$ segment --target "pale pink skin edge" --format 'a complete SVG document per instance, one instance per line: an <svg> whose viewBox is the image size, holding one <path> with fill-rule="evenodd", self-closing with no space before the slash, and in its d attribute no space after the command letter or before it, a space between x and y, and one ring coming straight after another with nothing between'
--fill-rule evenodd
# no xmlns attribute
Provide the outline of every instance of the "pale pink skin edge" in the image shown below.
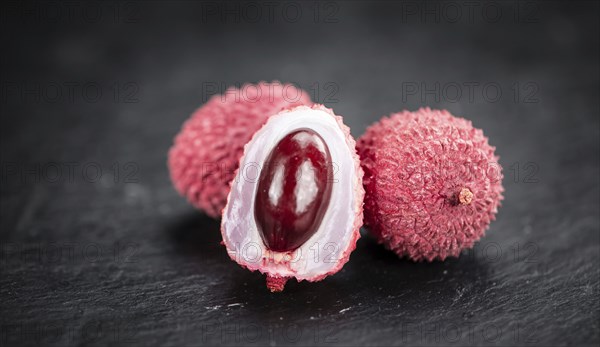
<svg viewBox="0 0 600 347"><path fill-rule="evenodd" d="M213 95L204 105L197 108L183 124L176 136L168 154L167 164L171 180L178 193L185 198L196 208L213 218L220 218L228 192L227 188L234 175L220 171L203 178L207 182L198 182L200 171L194 164L194 159L204 162L213 162L218 159L218 163L230 167L239 161L235 153L224 154L216 159L211 153L201 152L214 143L207 143L206 137L213 137L217 134L204 134L204 138L191 137L189 133L198 130L197 124L207 118L214 110L224 106L226 110L220 109L225 112L223 116L227 119L233 119L235 126L252 131L257 130L260 126L259 121L263 124L268 119L268 115L264 116L259 112L251 112L250 109L273 109L273 114L278 112L283 108L293 107L299 105L313 105L307 92L288 84L277 82L279 81L267 82L262 81L256 84L245 84L239 88L230 87L225 94L229 98L237 97L243 98L242 92L250 86L259 88L262 95L258 102L248 101L232 102L224 105L220 99L224 94ZM302 93L298 101L291 102L285 99L282 92L288 88L292 88ZM241 118L237 115L231 115L231 108L238 106L245 110L247 118ZM202 142L205 146L196 153L190 154L189 150L193 149L195 140ZM237 150L239 144L240 157L245 140L238 140L234 138L226 141L233 141ZM215 142L225 142L218 139Z"/></svg>
<svg viewBox="0 0 600 347"><path fill-rule="evenodd" d="M343 117L337 115L330 109L320 104L315 104L311 107L307 106L299 106L281 111L279 114L292 111L298 108L309 108L323 111L334 117L337 123L344 134L346 139L346 143L351 150L354 161L357 181L355 185L355 205L356 213L353 226L352 237L335 267L328 272L305 280L309 282L316 282L336 273L349 261L350 255L356 248L357 241L360 237L360 229L363 224L363 202L365 191L362 184L363 172L358 155L356 151L356 142L350 132L350 128L343 123ZM261 273L267 275L267 287L274 292L282 291L286 281L293 277L286 278L277 276L271 277L268 272L258 269ZM226 239L222 222L221 231L223 240ZM232 261L236 261L235 256L228 253ZM244 153L246 153L247 147L252 140L244 146ZM242 264L238 264L251 271L255 271ZM228 194L226 207L229 203L230 194ZM242 161L244 156L239 160Z"/></svg>

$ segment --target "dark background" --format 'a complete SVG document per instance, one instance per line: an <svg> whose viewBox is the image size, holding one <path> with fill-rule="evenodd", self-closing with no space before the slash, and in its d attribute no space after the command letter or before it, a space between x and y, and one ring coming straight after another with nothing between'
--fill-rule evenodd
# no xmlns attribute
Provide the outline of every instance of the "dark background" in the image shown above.
<svg viewBox="0 0 600 347"><path fill-rule="evenodd" d="M391 344L432 345L595 345L600 341L599 266L599 5L593 1L547 2L471 2L299 1L284 3L151 2L95 3L75 2L2 2L1 239L0 316L2 345L266 345L387 345ZM485 238L458 259L418 264L399 259L367 237L363 237L344 270L319 283L289 282L284 293L272 294L265 288L263 276L246 271L230 260L220 242L219 224L190 207L172 188L166 165L166 153L183 121L211 95L231 85L275 79L296 84L343 116L356 137L383 115L429 105L472 120L497 148L504 170L505 201Z"/></svg>

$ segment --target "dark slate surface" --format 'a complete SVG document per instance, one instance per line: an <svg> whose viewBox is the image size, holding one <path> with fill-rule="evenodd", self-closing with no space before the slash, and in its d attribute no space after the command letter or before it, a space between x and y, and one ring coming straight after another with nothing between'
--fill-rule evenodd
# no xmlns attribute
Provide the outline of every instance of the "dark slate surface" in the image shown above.
<svg viewBox="0 0 600 347"><path fill-rule="evenodd" d="M348 2L319 3L298 1L287 5L183 2L149 6L136 2L116 4L2 2L1 246L1 345L348 345L597 345L599 339L599 46L598 5L593 2L499 2L479 4L469 13L469 2L436 3ZM363 236L349 262L340 273L316 284L291 282L282 294L269 294L260 275L246 271L230 261L220 243L219 224L191 208L173 191L166 168L166 153L182 122L215 88L263 79L293 82L313 92L313 97L342 114L356 137L382 115L426 105L443 108L472 120L491 138L505 169L506 200L488 234L474 249L451 261L417 264L398 258Z"/></svg>

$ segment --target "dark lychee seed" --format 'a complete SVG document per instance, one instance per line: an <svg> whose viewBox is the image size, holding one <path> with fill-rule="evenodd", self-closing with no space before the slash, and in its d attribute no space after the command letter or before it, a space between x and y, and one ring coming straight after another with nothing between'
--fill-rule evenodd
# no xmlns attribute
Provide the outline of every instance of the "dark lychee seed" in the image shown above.
<svg viewBox="0 0 600 347"><path fill-rule="evenodd" d="M314 131L307 129L302 129L291 133L284 137L275 147L266 160L261 171L255 202L254 214L258 229L264 243L271 251L286 252L297 249L315 233L321 223L330 200L332 188L331 179L333 170L330 152L324 140Z"/></svg>

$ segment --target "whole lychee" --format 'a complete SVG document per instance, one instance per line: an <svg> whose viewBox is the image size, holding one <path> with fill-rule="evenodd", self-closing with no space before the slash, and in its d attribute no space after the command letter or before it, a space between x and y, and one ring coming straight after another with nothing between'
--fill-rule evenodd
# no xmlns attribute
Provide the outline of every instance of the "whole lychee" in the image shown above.
<svg viewBox="0 0 600 347"><path fill-rule="evenodd" d="M400 256L406 256L416 261L437 259L442 260L449 256L458 256L461 250L472 247L484 234L490 223L494 219L503 196L502 171L494 152L496 147L490 146L482 131L473 127L471 122L454 116L447 111L424 108L412 113L407 111L394 114L370 126L358 142L357 146L365 176L363 182L366 192L364 204L365 223L378 241Z"/></svg>
<svg viewBox="0 0 600 347"><path fill-rule="evenodd" d="M224 244L231 258L239 264L253 271L257 270L266 275L267 287L272 291L281 291L288 279L318 281L339 271L348 260L351 253L355 248L363 218L362 206L364 194L362 183L363 172L349 128L343 124L342 118L320 104L312 107L301 106L281 112L271 117L246 146L222 216L221 229Z"/></svg>
<svg viewBox="0 0 600 347"><path fill-rule="evenodd" d="M288 84L261 82L257 84L247 84L239 88L229 88L224 94L212 96L207 103L195 111L185 123L177 136L168 156L168 165L172 181L178 192L192 204L214 218L219 217L225 205L230 183L233 178L245 145L270 116L286 108L301 105L312 105L310 98L305 91Z"/></svg>

